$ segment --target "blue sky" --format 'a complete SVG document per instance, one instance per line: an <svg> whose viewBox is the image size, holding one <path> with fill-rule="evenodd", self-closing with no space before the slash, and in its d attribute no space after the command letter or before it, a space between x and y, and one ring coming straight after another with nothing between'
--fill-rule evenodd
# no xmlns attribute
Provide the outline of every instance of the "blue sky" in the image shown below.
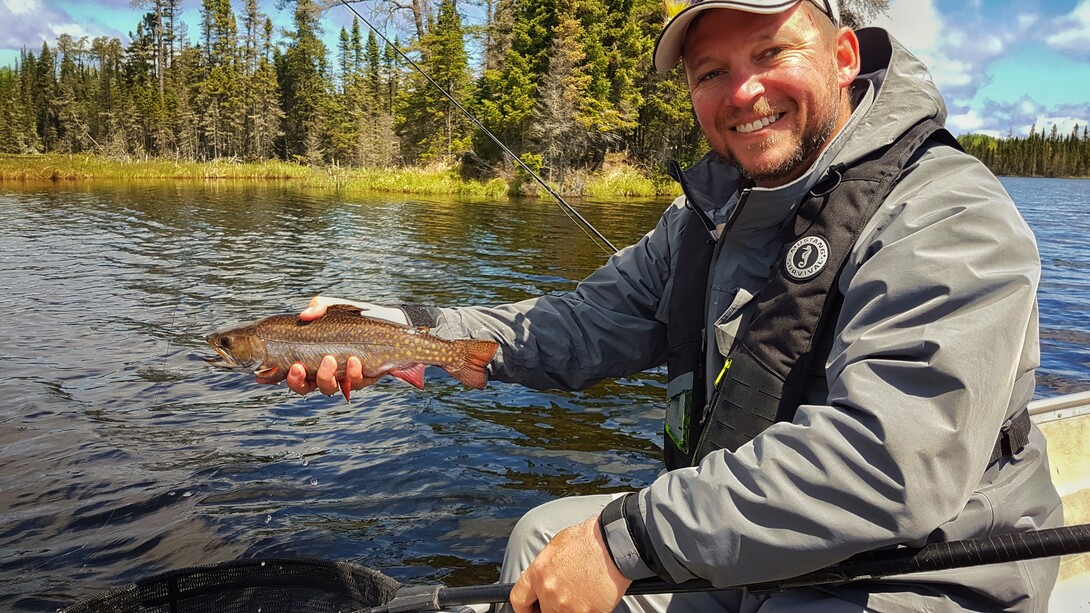
<svg viewBox="0 0 1090 613"><path fill-rule="evenodd" d="M1053 123L1064 133L1090 122L1090 0L892 0L889 15L873 24L885 27L928 65L947 102L950 118L947 125L957 134L975 132L999 135L1026 135L1034 122L1040 130L1050 130ZM130 0L0 0L0 65L14 65L21 47L37 52L45 40L52 46L60 34L119 37L125 43L145 10L133 7ZM341 27L351 23L352 15L346 8L334 6L325 17L326 42L331 48ZM279 25L289 25L291 8L278 9L274 0L260 0L261 8ZM199 0L183 0L182 10L192 38L197 32ZM369 18L375 15L372 1L355 5ZM242 0L235 0L236 10L241 10ZM473 10L468 0L461 4ZM390 24L391 36L397 24Z"/></svg>

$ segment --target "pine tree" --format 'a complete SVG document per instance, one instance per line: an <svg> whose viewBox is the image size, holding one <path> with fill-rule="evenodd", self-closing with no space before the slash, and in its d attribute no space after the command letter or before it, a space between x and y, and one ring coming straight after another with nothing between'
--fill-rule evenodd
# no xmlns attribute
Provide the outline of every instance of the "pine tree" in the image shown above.
<svg viewBox="0 0 1090 613"><path fill-rule="evenodd" d="M284 116L283 150L287 158L310 164L321 163L323 155L321 126L326 122L322 112L327 108L326 101L329 91L327 80L327 50L320 37L322 31L318 18L320 8L314 0L297 0L294 15L294 30L288 33L290 41L277 64Z"/></svg>
<svg viewBox="0 0 1090 613"><path fill-rule="evenodd" d="M223 156L241 155L245 151L242 135L245 122L246 109L245 91L239 89L239 83L243 81L242 59L238 45L238 36L236 20L229 0L202 0L202 37L206 45L204 52L204 78L197 91L197 104L207 112L203 115L202 142L206 157L214 159Z"/></svg>
<svg viewBox="0 0 1090 613"><path fill-rule="evenodd" d="M565 171L584 155L590 142L588 107L586 93L592 77L584 71L586 53L582 45L582 25L570 9L571 0L561 0L559 18L549 60L549 69L539 89L540 95L533 122L534 148L542 152L549 179L563 184Z"/></svg>
<svg viewBox="0 0 1090 613"><path fill-rule="evenodd" d="M410 78L402 97L401 106L402 110L398 117L397 134L401 139L403 156L409 161L422 161L441 160L451 164L469 148L469 122L453 103L440 93L424 77L414 74ZM461 19L453 0L440 0L436 22L420 43L421 51L420 68L455 100L464 101L470 97L470 75Z"/></svg>
<svg viewBox="0 0 1090 613"><path fill-rule="evenodd" d="M59 74L57 83L56 96L52 102L57 114L58 140L55 150L65 153L76 153L90 149L94 140L90 132L88 117L87 96L84 90L87 76L83 64L83 55L86 44L86 38L74 39L68 34L61 34L58 40Z"/></svg>
<svg viewBox="0 0 1090 613"><path fill-rule="evenodd" d="M392 56L393 48L389 45L385 46L386 56L381 52L375 32L370 31L362 54L361 83L363 90L361 98L365 105L360 119L362 126L359 135L360 164L368 166L389 166L397 157L397 137L394 131L395 121L390 101L391 93L396 77Z"/></svg>
<svg viewBox="0 0 1090 613"><path fill-rule="evenodd" d="M478 82L478 96L474 110L479 119L502 141L515 152L525 150L532 132L531 119L538 101L537 87L547 69L558 17L556 0L543 0L539 2L526 2L519 4L512 26L511 43L501 69L485 70ZM475 151L487 158L501 160L502 152L482 134L475 134L474 139Z"/></svg>
<svg viewBox="0 0 1090 613"><path fill-rule="evenodd" d="M675 160L687 165L696 161L707 149L692 112L687 88L680 67L664 74L648 68L635 82L640 91L640 102L637 112L636 128L631 131L626 140L626 145L634 156L648 165L663 170L668 161ZM652 42L662 28L663 14L659 0L637 0L633 5L631 21L639 26L641 40ZM651 48L645 47L641 56L640 66L651 67Z"/></svg>
<svg viewBox="0 0 1090 613"><path fill-rule="evenodd" d="M55 58L47 43L43 42L42 49L38 56L33 75L34 79L32 84L31 95L32 108L36 121L36 129L45 151L51 151L55 149L58 133L58 124L55 109L53 105L57 84Z"/></svg>
<svg viewBox="0 0 1090 613"><path fill-rule="evenodd" d="M267 16L262 30L261 51L253 77L253 100L254 104L251 140L253 144L253 155L260 159L268 159L274 156L274 143L283 133L281 126L284 116L280 103L280 93L277 77L277 72L273 64L274 47L272 43L273 23Z"/></svg>
<svg viewBox="0 0 1090 613"><path fill-rule="evenodd" d="M0 67L0 153L29 154L39 151L37 132L30 104L30 97L24 86L26 82L22 75L22 69L18 63L15 68ZM21 67L26 67L26 53L22 57Z"/></svg>

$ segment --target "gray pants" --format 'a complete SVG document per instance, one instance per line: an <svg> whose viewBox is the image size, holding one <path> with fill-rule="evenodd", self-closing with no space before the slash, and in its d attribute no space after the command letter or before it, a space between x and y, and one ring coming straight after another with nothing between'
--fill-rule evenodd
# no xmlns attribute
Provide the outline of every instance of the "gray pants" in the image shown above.
<svg viewBox="0 0 1090 613"><path fill-rule="evenodd" d="M785 593L758 596L741 590L727 590L697 593L626 596L615 611L625 613L710 613L719 612L742 613L811 613L815 612L838 613L866 613L868 609L814 589L797 589ZM500 583L513 583L553 536L561 530L598 514L616 496L612 495L597 495L565 498L552 501L533 509L521 518L513 530L508 542L500 575ZM498 609L502 613L512 613L509 604Z"/></svg>

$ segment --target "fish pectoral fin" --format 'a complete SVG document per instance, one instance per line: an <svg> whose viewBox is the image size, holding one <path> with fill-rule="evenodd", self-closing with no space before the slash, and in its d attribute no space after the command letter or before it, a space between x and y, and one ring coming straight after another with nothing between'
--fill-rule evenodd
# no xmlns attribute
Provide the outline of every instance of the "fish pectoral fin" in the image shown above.
<svg viewBox="0 0 1090 613"><path fill-rule="evenodd" d="M424 379L425 365L421 363L408 368L397 370L393 370L389 372L390 375L402 380L420 389L424 389Z"/></svg>
<svg viewBox="0 0 1090 613"><path fill-rule="evenodd" d="M279 370L279 366L273 366L264 368L254 371L254 373L257 377L264 378L270 378L274 377Z"/></svg>
<svg viewBox="0 0 1090 613"><path fill-rule="evenodd" d="M350 396L351 390L351 383L350 379L346 375L340 379L339 384L341 390L346 402L351 402Z"/></svg>

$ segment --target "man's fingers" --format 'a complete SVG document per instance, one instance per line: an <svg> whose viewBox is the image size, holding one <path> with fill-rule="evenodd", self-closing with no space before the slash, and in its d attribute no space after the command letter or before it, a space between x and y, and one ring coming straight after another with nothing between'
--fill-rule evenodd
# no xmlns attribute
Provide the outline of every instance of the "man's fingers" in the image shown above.
<svg viewBox="0 0 1090 613"><path fill-rule="evenodd" d="M530 580L527 571L523 571L513 586L509 597L509 601L515 613L534 613L536 609L537 597Z"/></svg>
<svg viewBox="0 0 1090 613"><path fill-rule="evenodd" d="M322 296L314 296L310 301L307 308L300 313L299 318L305 321L308 321L320 318L325 314L327 307L327 300Z"/></svg>
<svg viewBox="0 0 1090 613"><path fill-rule="evenodd" d="M287 386L293 391L301 395L307 394L315 389L315 385L307 379L306 369L302 364L296 363L290 367L286 380Z"/></svg>
<svg viewBox="0 0 1090 613"><path fill-rule="evenodd" d="M364 378L362 372L362 364L359 358L355 356L350 356L346 363L345 378L349 380L352 389L361 389L364 385Z"/></svg>
<svg viewBox="0 0 1090 613"><path fill-rule="evenodd" d="M339 384L336 377L337 365L336 359L332 356L327 355L323 359L315 376L315 381L320 392L326 395L332 395L338 392L339 388Z"/></svg>

